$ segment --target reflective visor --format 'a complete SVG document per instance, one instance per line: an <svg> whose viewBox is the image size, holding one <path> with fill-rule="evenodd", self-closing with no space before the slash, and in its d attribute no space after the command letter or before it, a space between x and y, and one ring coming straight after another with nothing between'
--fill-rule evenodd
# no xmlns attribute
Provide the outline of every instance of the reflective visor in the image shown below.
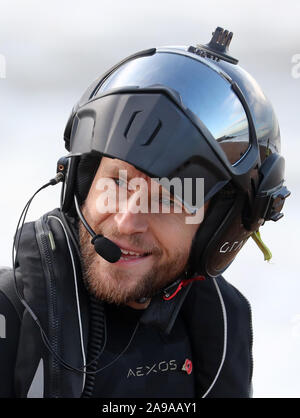
<svg viewBox="0 0 300 418"><path fill-rule="evenodd" d="M219 73L199 60L181 54L168 52L158 52L153 55L134 59L124 64L113 72L103 81L94 98L113 89L128 87L138 87L143 88L162 85L174 90L181 98L183 105L188 108L199 118L222 148L231 164L236 163L245 153L249 147L249 130L247 117L244 109L239 99L231 87L231 83Z"/></svg>

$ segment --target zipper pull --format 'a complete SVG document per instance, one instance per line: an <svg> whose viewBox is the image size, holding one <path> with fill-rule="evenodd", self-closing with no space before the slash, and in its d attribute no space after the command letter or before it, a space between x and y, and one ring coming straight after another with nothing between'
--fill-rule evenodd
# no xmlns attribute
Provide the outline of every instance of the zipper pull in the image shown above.
<svg viewBox="0 0 300 418"><path fill-rule="evenodd" d="M56 246L55 244L54 237L51 230L49 230L48 235L49 240L51 248L53 252L56 250Z"/></svg>

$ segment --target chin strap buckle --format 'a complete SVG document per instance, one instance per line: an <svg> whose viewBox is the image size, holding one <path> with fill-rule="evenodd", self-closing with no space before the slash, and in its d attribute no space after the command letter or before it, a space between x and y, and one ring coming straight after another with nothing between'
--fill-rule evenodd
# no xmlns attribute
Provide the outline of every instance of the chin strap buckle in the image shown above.
<svg viewBox="0 0 300 418"><path fill-rule="evenodd" d="M173 299L182 288L183 287L197 280L205 280L205 277L200 275L189 279L178 280L170 286L165 289L164 290L164 294L163 299L166 301ZM177 286L173 293L170 293L171 290L176 286L177 284Z"/></svg>

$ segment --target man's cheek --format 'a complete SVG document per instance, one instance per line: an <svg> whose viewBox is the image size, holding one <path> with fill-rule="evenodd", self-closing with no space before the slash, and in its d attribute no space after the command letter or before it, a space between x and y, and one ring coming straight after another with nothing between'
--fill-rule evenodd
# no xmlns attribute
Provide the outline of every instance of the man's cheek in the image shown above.
<svg viewBox="0 0 300 418"><path fill-rule="evenodd" d="M96 214L116 213L117 202L116 201L117 196L116 193L116 186L113 180L108 178L100 178L96 184L96 190L99 191L95 200Z"/></svg>

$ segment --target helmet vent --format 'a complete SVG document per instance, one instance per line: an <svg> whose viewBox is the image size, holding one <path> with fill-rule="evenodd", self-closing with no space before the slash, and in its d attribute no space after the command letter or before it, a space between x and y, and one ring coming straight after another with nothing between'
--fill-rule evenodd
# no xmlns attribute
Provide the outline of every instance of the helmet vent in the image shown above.
<svg viewBox="0 0 300 418"><path fill-rule="evenodd" d="M162 126L162 122L159 120L156 127L155 128L153 132L147 141L142 144L144 146L150 145L159 132Z"/></svg>
<svg viewBox="0 0 300 418"><path fill-rule="evenodd" d="M137 114L141 112L142 111L135 111L132 115L125 130L124 135L127 140L129 130L132 125L135 118L136 118Z"/></svg>
<svg viewBox="0 0 300 418"><path fill-rule="evenodd" d="M134 111L129 119L128 123L124 132L124 136L130 143L131 137L133 141L138 131L140 138L138 143L142 146L149 146L157 136L162 127L162 120L155 118L152 120L148 121L147 118L147 112L143 112L142 110L137 110L139 111ZM147 120L146 127L142 125Z"/></svg>

